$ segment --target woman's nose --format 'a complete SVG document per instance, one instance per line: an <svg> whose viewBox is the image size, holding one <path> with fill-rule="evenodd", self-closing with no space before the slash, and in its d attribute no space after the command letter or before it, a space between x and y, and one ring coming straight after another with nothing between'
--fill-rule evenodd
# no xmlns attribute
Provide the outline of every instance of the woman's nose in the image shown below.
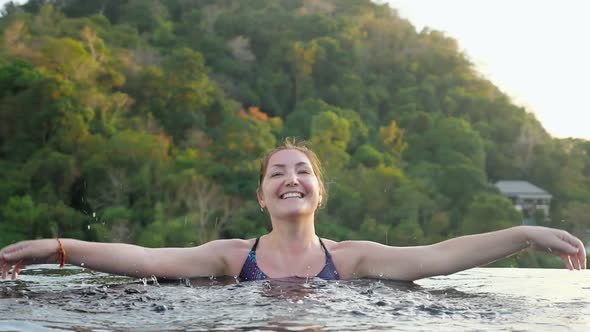
<svg viewBox="0 0 590 332"><path fill-rule="evenodd" d="M296 173L289 173L288 177L287 175L286 184L288 186L297 186L299 183L298 177Z"/></svg>

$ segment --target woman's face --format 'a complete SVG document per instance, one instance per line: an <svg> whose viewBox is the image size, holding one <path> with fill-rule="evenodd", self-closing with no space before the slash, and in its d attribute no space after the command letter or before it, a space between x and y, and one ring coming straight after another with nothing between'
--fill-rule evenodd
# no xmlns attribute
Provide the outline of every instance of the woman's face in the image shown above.
<svg viewBox="0 0 590 332"><path fill-rule="evenodd" d="M320 185L309 160L305 154L297 150L280 150L272 155L268 163L261 187L261 192L258 193L259 202L262 206L267 208L271 216L280 217L289 217L313 214L321 202Z"/></svg>

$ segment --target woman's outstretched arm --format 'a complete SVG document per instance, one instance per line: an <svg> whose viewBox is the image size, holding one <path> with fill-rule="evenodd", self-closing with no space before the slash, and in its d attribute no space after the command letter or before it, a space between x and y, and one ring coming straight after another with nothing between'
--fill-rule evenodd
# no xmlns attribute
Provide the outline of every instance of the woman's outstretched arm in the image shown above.
<svg viewBox="0 0 590 332"><path fill-rule="evenodd" d="M527 248L533 248L551 253L561 257L568 269L586 269L586 254L582 241L565 231L556 229L534 226L518 226L512 228L486 233L458 237L434 244L425 246L409 247L392 247L370 242L362 242L358 249L360 254L357 275L364 277L384 278L410 281L437 275L446 275L474 267L485 265L499 259L507 257Z"/></svg>
<svg viewBox="0 0 590 332"><path fill-rule="evenodd" d="M66 254L66 263L108 273L137 277L154 276L164 278L173 278L223 275L225 268L224 260L221 254L232 246L231 240L220 240L207 243L198 247L186 248L161 248L155 249L120 243L102 243L81 241L72 239L60 239ZM9 271L12 271L12 279L16 278L20 269L27 265L36 264L55 263L59 250L59 242L55 239L23 241L6 247L0 250L0 258L1 278L5 279Z"/></svg>

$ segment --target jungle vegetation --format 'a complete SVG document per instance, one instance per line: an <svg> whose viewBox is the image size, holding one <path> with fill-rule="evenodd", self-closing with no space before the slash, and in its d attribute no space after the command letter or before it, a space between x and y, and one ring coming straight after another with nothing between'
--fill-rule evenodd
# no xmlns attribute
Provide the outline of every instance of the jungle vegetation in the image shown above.
<svg viewBox="0 0 590 332"><path fill-rule="evenodd" d="M31 0L21 5L10 3L3 8L0 23L0 247L18 240L56 236L98 241L126 242L149 246L194 246L217 238L256 237L269 230L268 215L261 213L254 196L260 156L290 135L307 140L324 162L329 190L328 204L318 212L316 228L320 236L337 240L365 239L398 246L427 244L463 234L488 231L520 224L523 217L491 184L499 180L527 180L553 194L550 216L536 216L540 225L563 228L582 238L590 225L590 142L579 139L558 139L550 136L531 112L517 105L479 72L453 39L436 30L418 30L390 7L362 0ZM496 264L506 266L556 266L560 261L543 255L524 253Z"/></svg>

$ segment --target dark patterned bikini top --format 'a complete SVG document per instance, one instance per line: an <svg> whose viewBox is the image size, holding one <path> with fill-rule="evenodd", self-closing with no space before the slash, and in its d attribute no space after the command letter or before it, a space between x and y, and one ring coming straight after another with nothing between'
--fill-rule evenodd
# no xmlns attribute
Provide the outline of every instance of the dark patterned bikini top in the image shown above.
<svg viewBox="0 0 590 332"><path fill-rule="evenodd" d="M270 278L258 267L256 260L256 249L260 238L257 238L244 263L239 276L239 280L242 281L265 280ZM327 280L338 280L339 277L330 254L320 238L319 239L320 243L325 253L326 261L324 267L315 277Z"/></svg>

